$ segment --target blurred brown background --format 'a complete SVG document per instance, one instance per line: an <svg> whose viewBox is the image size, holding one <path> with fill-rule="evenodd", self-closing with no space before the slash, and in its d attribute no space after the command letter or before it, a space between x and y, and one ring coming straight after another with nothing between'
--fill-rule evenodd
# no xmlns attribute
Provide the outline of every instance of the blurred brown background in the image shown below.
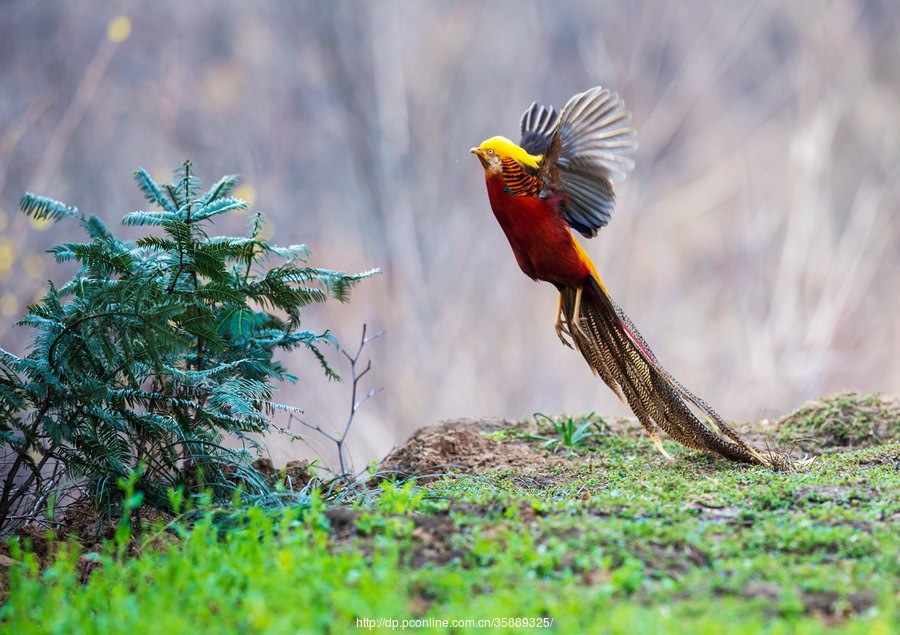
<svg viewBox="0 0 900 635"><path fill-rule="evenodd" d="M640 143L636 170L622 186L614 222L587 246L610 289L672 372L729 418L756 418L780 414L807 398L846 388L900 392L900 184L900 6L892 0L715 2L351 2L93 1L43 3L3 0L0 11L0 344L21 352L29 333L9 325L59 271L42 252L55 241L77 238L66 225L39 228L17 213L17 200L25 189L56 198L112 221L144 204L129 174L141 164L161 179L189 156L208 182L233 171L245 177L241 195L270 217L277 243L309 243L315 265L352 270L380 266L385 274L360 286L351 304L316 306L307 311L309 328L331 327L347 346L355 345L363 322L386 335L366 348L375 365L366 386L386 389L362 408L351 434L357 465L382 456L417 427L448 417L573 412L623 413L622 407L575 353L561 346L553 330L555 291L523 277L489 209L480 167L466 150L494 133L517 138L518 116L534 99L561 106L570 95L599 83L617 89L632 109ZM323 382L308 355L299 352L289 362L305 379L280 395L324 426L343 424L349 404L348 386ZM309 453L309 447L280 438L272 443L276 461ZM216 233L240 231L245 218L218 226Z"/></svg>

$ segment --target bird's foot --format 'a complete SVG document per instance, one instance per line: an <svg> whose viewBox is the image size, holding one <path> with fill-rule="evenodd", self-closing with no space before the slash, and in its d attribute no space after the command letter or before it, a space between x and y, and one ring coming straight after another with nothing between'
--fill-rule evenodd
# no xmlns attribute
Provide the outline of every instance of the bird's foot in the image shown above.
<svg viewBox="0 0 900 635"><path fill-rule="evenodd" d="M676 460L665 449L659 436L655 431L649 433L656 448L669 463L672 463Z"/></svg>
<svg viewBox="0 0 900 635"><path fill-rule="evenodd" d="M563 321L562 319L557 319L555 326L556 333L562 343L566 346L574 350L574 346L572 342L569 338L573 338L568 327Z"/></svg>

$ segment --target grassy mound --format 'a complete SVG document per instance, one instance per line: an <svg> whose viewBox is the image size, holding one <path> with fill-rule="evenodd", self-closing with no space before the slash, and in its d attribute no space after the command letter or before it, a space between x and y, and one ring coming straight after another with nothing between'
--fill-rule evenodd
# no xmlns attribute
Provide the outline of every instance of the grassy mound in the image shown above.
<svg viewBox="0 0 900 635"><path fill-rule="evenodd" d="M861 393L850 391L806 403L798 409L782 418L778 423L778 439L784 443L794 443L806 452L818 453L835 449L853 449L876 446L889 442L900 441L900 400L895 397Z"/></svg>
<svg viewBox="0 0 900 635"><path fill-rule="evenodd" d="M82 632L181 633L212 632L331 633L410 631L427 633L528 632L551 625L559 633L823 633L891 633L900 629L900 442L889 436L864 448L835 445L804 473L776 473L757 467L739 466L702 454L682 452L674 463L664 462L640 427L630 422L561 418L504 426L467 423L421 432L393 458L397 472L421 470L429 478L400 485L385 481L351 505L326 506L315 499L311 507L270 512L252 508L226 532L210 517L164 541L151 531L132 555L112 546L51 545L47 565L15 546L2 563L9 578L9 598L0 611L0 630L11 632ZM815 402L782 421L782 427L810 421L806 433L824 443L834 432L812 413L825 411ZM856 402L879 421L890 420L896 402L860 396Z"/></svg>

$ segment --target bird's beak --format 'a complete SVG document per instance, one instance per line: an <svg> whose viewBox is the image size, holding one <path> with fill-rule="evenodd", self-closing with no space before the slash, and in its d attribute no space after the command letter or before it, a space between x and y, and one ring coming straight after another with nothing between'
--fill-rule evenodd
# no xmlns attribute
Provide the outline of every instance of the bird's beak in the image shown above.
<svg viewBox="0 0 900 635"><path fill-rule="evenodd" d="M488 164L485 158L484 152L478 147L472 147L469 152L476 155L484 168L488 168Z"/></svg>

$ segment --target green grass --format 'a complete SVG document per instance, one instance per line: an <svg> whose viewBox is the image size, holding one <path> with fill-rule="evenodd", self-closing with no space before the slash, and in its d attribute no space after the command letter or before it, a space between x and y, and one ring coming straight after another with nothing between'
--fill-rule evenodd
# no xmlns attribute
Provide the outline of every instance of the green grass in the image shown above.
<svg viewBox="0 0 900 635"><path fill-rule="evenodd" d="M612 430L535 469L511 469L448 476L425 485L383 483L380 494L352 507L328 507L314 500L311 509L274 512L252 509L226 533L208 518L161 546L145 548L140 557L127 556L113 546L87 556L94 568L84 584L85 556L69 545L58 544L52 565L41 568L35 555L13 551L8 600L0 611L0 630L13 633L318 633L399 632L402 620L551 618L552 628L418 628L411 632L706 633L893 633L900 628L900 442L826 455L806 473L774 473L685 452L674 464L665 463L642 434ZM357 618L398 620L398 628L357 628ZM509 434L502 443L519 443L522 435Z"/></svg>

